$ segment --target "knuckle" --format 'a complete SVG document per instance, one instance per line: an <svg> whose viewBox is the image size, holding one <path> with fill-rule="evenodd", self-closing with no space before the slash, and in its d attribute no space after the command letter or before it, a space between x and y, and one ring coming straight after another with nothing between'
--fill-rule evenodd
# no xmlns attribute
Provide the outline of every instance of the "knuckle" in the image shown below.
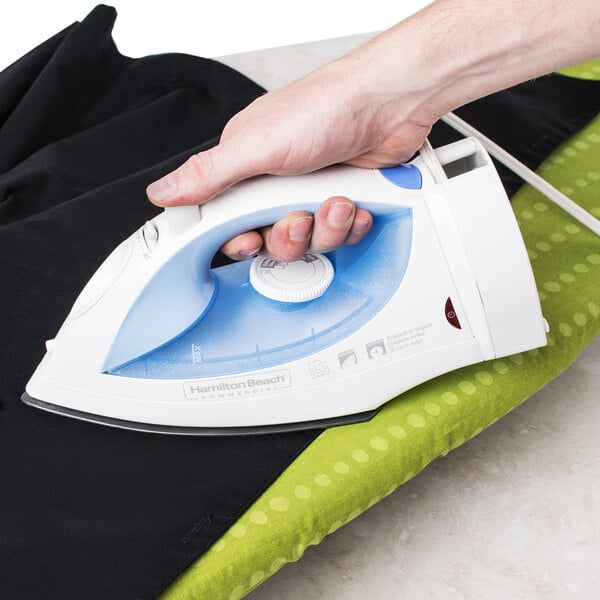
<svg viewBox="0 0 600 600"><path fill-rule="evenodd" d="M183 165L181 174L187 183L186 188L193 192L201 189L205 195L209 196L216 192L212 183L212 174L214 170L214 162L211 150L209 150L190 156Z"/></svg>

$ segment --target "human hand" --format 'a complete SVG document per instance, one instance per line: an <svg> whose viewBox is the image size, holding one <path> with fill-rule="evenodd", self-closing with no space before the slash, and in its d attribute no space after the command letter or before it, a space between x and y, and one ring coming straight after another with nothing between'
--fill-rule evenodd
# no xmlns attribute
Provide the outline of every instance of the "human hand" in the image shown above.
<svg viewBox="0 0 600 600"><path fill-rule="evenodd" d="M147 188L149 199L157 205L202 204L238 181L263 173L286 175L303 173L341 162L372 168L399 164L409 159L421 146L433 123L450 110L490 93L568 65L597 56L600 49L597 33L600 22L600 13L592 0L572 0L569 11L554 11L555 0L542 0L536 3L519 0L505 0L489 10L489 0L435 0L427 7L345 56L317 70L297 82L260 97L228 122L217 147L191 157L179 168ZM317 252L362 239L371 225L372 216L352 204L350 198L328 198L314 216L304 212L289 214L273 226L238 236L224 245L223 251L235 260L258 252L262 248L274 257L292 261L308 250Z"/></svg>
<svg viewBox="0 0 600 600"><path fill-rule="evenodd" d="M227 123L218 146L189 158L181 167L148 187L148 195L151 201L160 206L188 204L202 204L238 181L259 174L290 175L308 172L337 162L346 162L363 167L391 166L408 159L421 145L430 128L409 121L402 124L387 106L388 99L372 94L367 82L356 82L356 67L347 57L329 65L290 85L260 97ZM360 241L370 229L373 218L368 212L355 206L351 199L343 197L326 198L314 215L301 211L290 213L272 226L239 235L225 244L221 250L232 259L241 259L255 254L260 250L280 260L295 260L307 252L326 252L345 243L350 244Z"/></svg>

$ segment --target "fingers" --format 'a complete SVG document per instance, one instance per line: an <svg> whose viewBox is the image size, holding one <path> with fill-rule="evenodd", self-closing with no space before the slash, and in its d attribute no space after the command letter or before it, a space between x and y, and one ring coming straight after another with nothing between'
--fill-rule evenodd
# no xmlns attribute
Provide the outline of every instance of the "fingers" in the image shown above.
<svg viewBox="0 0 600 600"><path fill-rule="evenodd" d="M372 215L365 210L356 208L352 201L344 197L332 197L325 201L314 214L302 211L291 212L272 226L263 228L260 233L256 231L248 232L235 237L222 247L222 252L234 260L244 259L261 251L279 260L288 261L298 260L307 252L321 253L330 251L344 244L355 244L363 239L372 226Z"/></svg>
<svg viewBox="0 0 600 600"><path fill-rule="evenodd" d="M147 186L146 192L150 201L160 206L185 205L198 204L204 201L203 195L210 197L212 190L208 186L211 177L209 172L214 171L211 150L190 157L183 165Z"/></svg>
<svg viewBox="0 0 600 600"><path fill-rule="evenodd" d="M310 250L314 252L328 252L344 244L353 244L361 240L368 232L372 224L372 217L367 211L356 208L354 204L349 198L339 196L330 198L320 206L315 215L315 223L310 246Z"/></svg>
<svg viewBox="0 0 600 600"><path fill-rule="evenodd" d="M314 218L312 214L306 212L299 211L290 213L272 226L262 229L264 243L262 252L279 260L286 261L293 261L302 257L307 251L310 245L311 236Z"/></svg>
<svg viewBox="0 0 600 600"><path fill-rule="evenodd" d="M263 236L257 231L250 231L237 236L226 243L221 247L221 251L227 256L233 260L243 260L256 255L260 252L263 246Z"/></svg>
<svg viewBox="0 0 600 600"><path fill-rule="evenodd" d="M219 193L239 181L258 173L250 163L237 160L238 152L227 143L222 143L212 148L191 156L178 168L148 186L146 192L150 201L159 206L190 205L205 203Z"/></svg>
<svg viewBox="0 0 600 600"><path fill-rule="evenodd" d="M373 223L373 217L369 212L363 209L356 209L354 221L345 241L345 244L352 245L359 242L367 235L371 228Z"/></svg>

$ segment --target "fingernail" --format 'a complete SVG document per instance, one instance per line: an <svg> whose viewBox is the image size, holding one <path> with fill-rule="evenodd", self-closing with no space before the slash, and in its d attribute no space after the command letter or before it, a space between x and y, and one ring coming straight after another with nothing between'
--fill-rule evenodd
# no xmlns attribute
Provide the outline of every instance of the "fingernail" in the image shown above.
<svg viewBox="0 0 600 600"><path fill-rule="evenodd" d="M362 234L370 228L371 224L370 220L356 219L355 220L353 224L353 229L354 233L358 234Z"/></svg>
<svg viewBox="0 0 600 600"><path fill-rule="evenodd" d="M177 190L177 185L176 178L169 174L150 184L147 188L147 193L150 199L155 202L163 202L174 196Z"/></svg>
<svg viewBox="0 0 600 600"><path fill-rule="evenodd" d="M307 240L310 234L312 227L312 222L313 220L311 216L303 216L305 217L300 217L290 224L288 230L288 234L291 240L295 242L303 242Z"/></svg>
<svg viewBox="0 0 600 600"><path fill-rule="evenodd" d="M248 258L254 256L258 254L262 247L263 246L259 246L259 247L253 249L247 250L240 250L239 255Z"/></svg>
<svg viewBox="0 0 600 600"><path fill-rule="evenodd" d="M336 227L342 227L347 224L353 213L353 205L346 202L337 202L330 207L328 212L327 219L330 224Z"/></svg>

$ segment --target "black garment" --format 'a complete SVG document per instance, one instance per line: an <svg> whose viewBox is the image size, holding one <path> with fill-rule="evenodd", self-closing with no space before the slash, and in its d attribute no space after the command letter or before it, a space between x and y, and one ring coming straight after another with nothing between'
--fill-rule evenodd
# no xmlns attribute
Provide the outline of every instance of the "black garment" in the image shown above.
<svg viewBox="0 0 600 600"><path fill-rule="evenodd" d="M263 91L259 86L217 62L181 55L165 55L133 60L119 55L109 35L116 15L111 8L98 7L81 23L69 27L0 74L0 353L0 597L13 600L125 599L153 597L225 530L247 506L315 436L317 432L214 440L141 434L85 424L27 408L18 398L44 350L44 340L53 337L82 286L113 247L159 210L144 197L146 185L216 139L228 119Z"/></svg>
<svg viewBox="0 0 600 600"><path fill-rule="evenodd" d="M580 80L556 74L552 74L502 91L461 107L454 112L464 120L479 130L534 171L552 151L592 120L600 110L600 83L596 81ZM442 122L435 125L429 139L435 148L463 137ZM494 161L508 195L512 197L523 184L522 180L502 164Z"/></svg>
<svg viewBox="0 0 600 600"><path fill-rule="evenodd" d="M43 354L44 340L53 337L83 285L111 249L157 211L145 198L146 185L182 162L190 154L214 144L227 119L264 90L218 62L182 55L164 55L132 60L117 53L110 36L115 14L109 7L98 7L82 22L64 30L0 74L0 507L0 597L21 600L122 599L153 598L233 522L319 432L224 438L173 437L123 431L62 418L27 407L19 401L26 382ZM459 113L533 167L562 140L598 111L598 85L552 76L481 101ZM431 137L436 146L451 137L443 127L437 127Z"/></svg>

